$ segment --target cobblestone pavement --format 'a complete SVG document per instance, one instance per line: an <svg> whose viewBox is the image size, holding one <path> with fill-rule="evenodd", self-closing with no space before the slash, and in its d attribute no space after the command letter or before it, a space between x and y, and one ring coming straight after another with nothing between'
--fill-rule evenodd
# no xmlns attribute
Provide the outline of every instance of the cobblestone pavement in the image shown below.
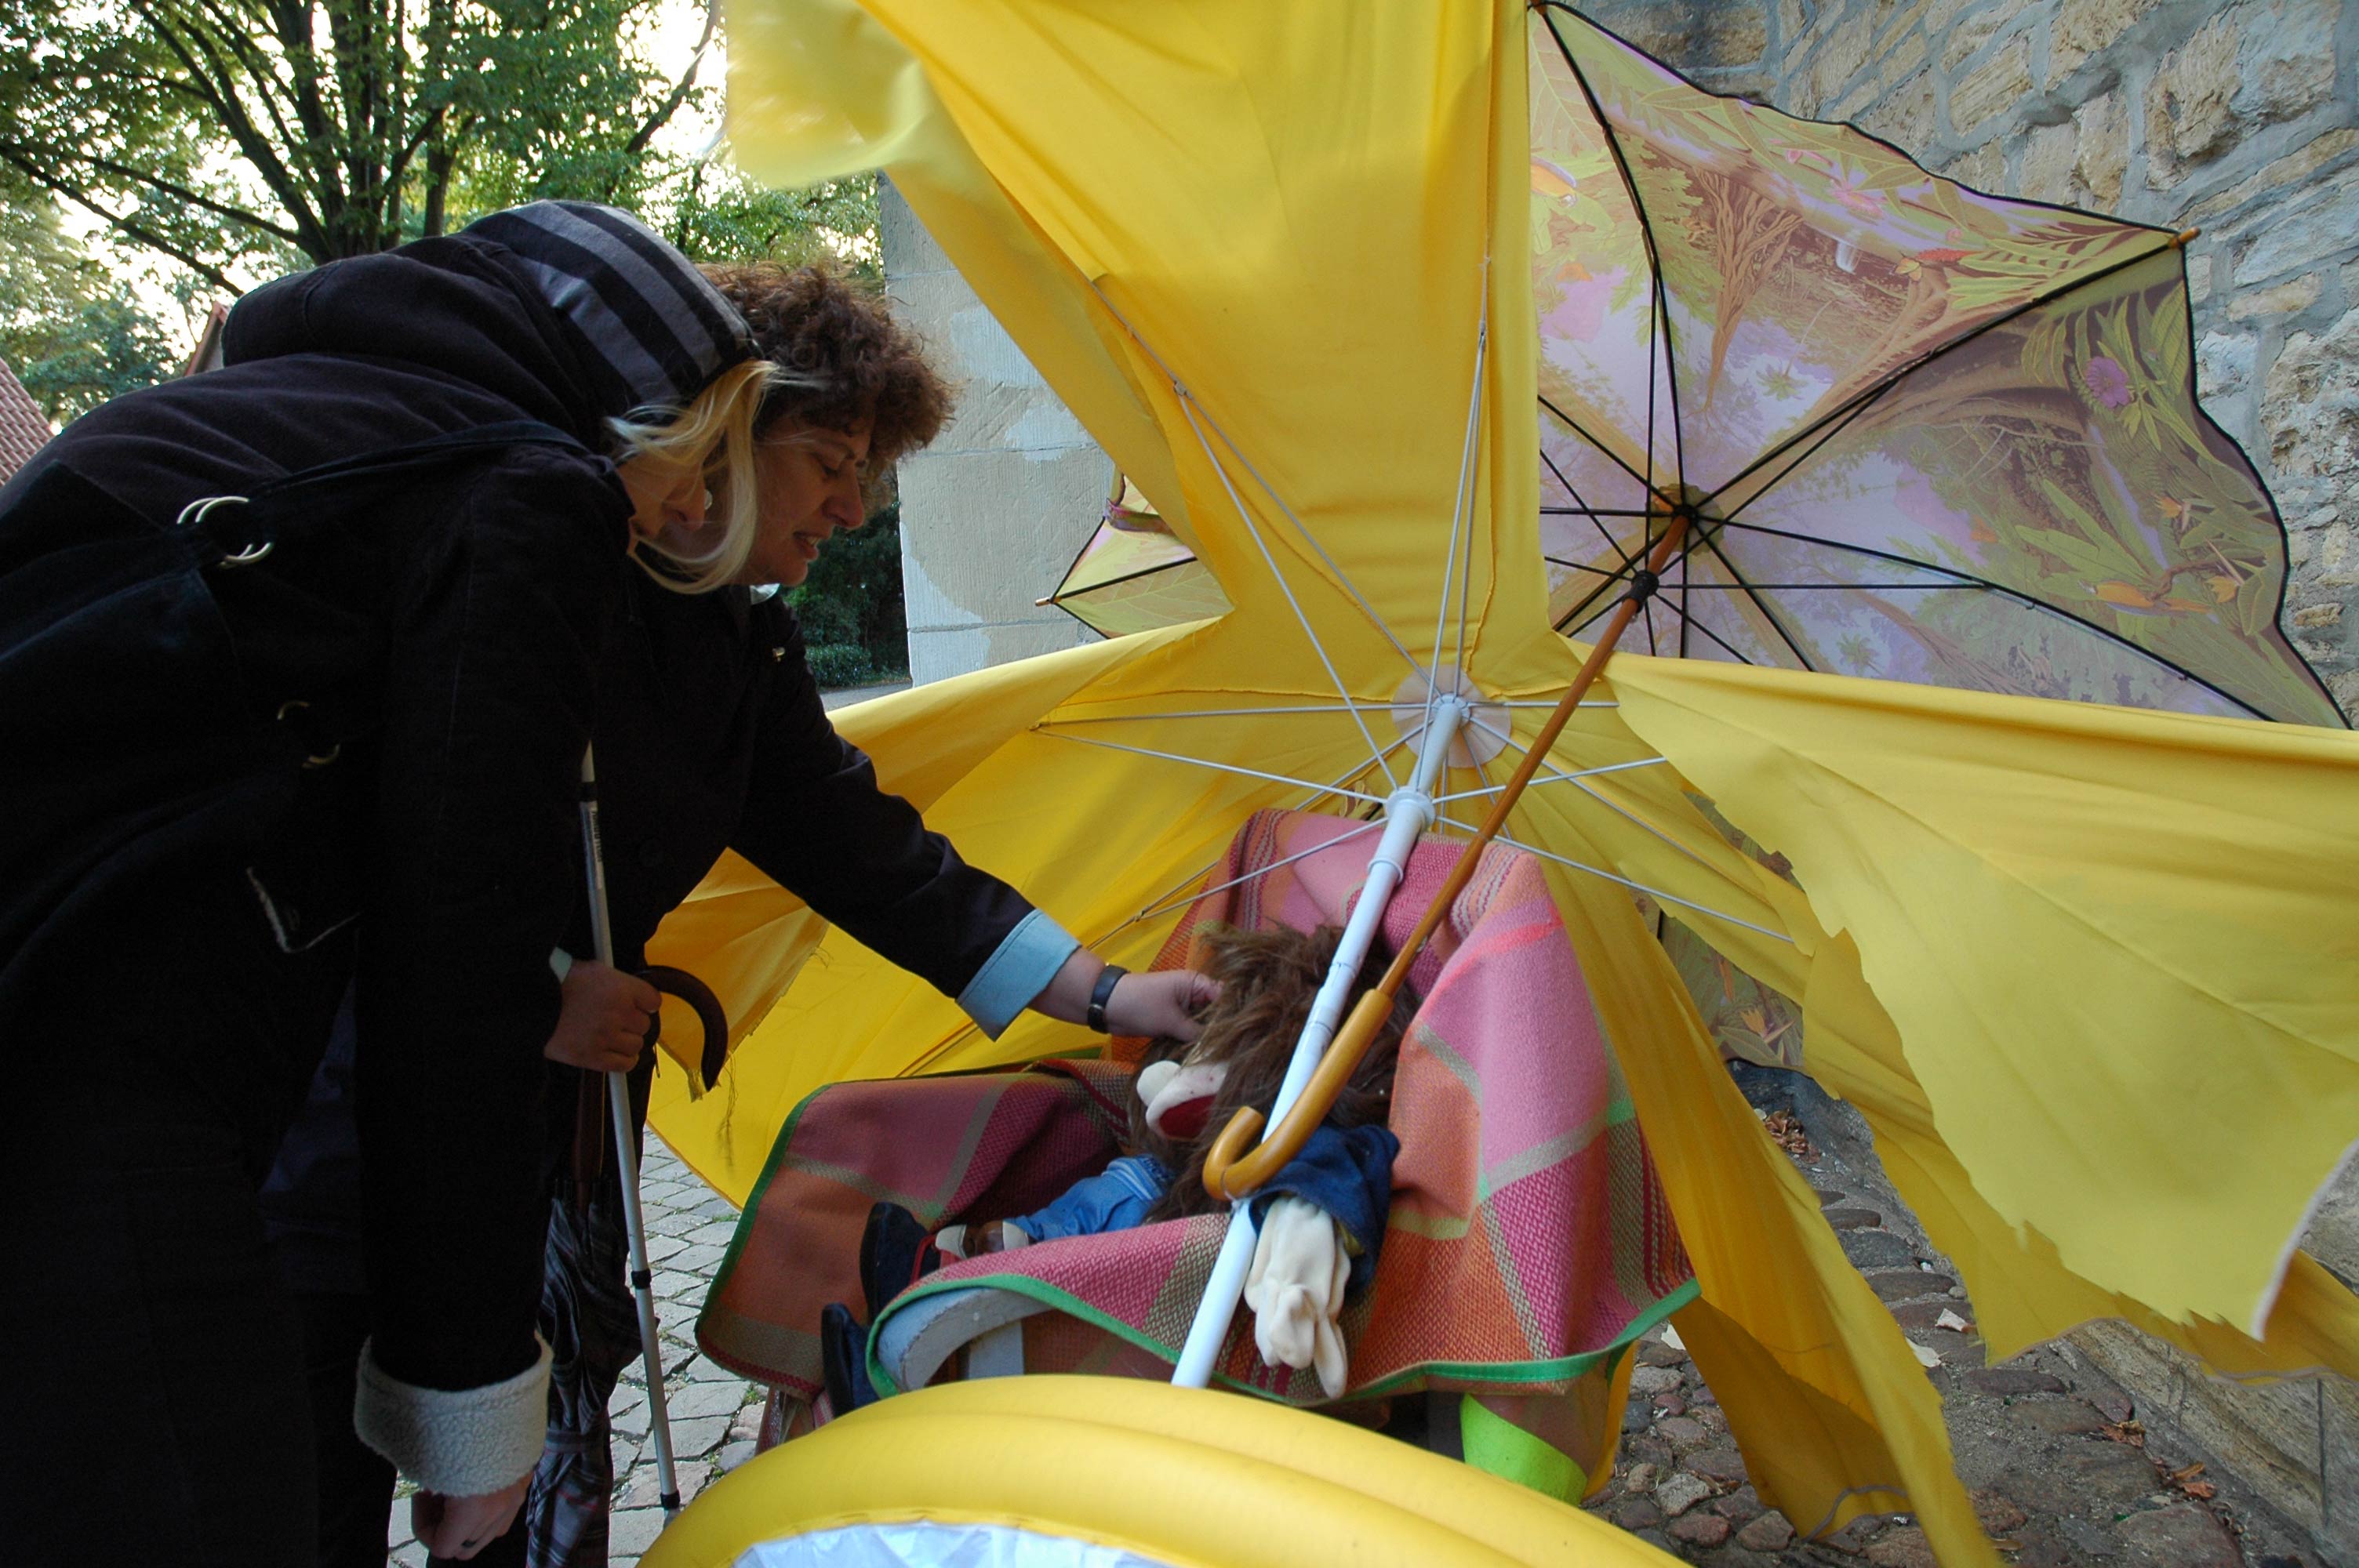
<svg viewBox="0 0 2359 1568"><path fill-rule="evenodd" d="M2186 1473L2204 1455L2161 1417L2143 1411L2065 1341L2040 1346L2002 1366L1988 1367L1969 1300L1882 1174L1863 1122L1795 1074L1745 1070L1738 1076L1755 1107L1779 1125L1851 1260L1889 1307L1941 1392L1955 1459L1985 1528L2017 1568L2332 1568L2227 1475ZM1933 1568L1923 1535L1907 1515L1870 1516L1819 1541L1798 1540L1796 1523L1766 1508L1750 1485L1716 1400L1673 1336L1658 1329L1639 1346L1616 1479L1590 1509L1687 1562L1723 1568ZM761 1390L704 1360L693 1346L693 1319L733 1230L735 1213L651 1137L641 1184L658 1303L672 1428L684 1498L753 1455ZM642 1373L634 1364L612 1403L616 1488L612 1563L633 1565L662 1526ZM423 1568L425 1554L408 1537L407 1504L396 1506L391 1562Z"/></svg>
<svg viewBox="0 0 2359 1568"><path fill-rule="evenodd" d="M2120 1389L2063 1341L2048 1343L2000 1366L1988 1366L1969 1300L1880 1172L1864 1122L1795 1074L1743 1070L1739 1080L1812 1184L1850 1259L1890 1309L1941 1394L1956 1465L2004 1561L2033 1568L2333 1568L2302 1550L2292 1531L2230 1477L2201 1471L2201 1454L2161 1418L2137 1410ZM1673 1334L1658 1331L1639 1346L1616 1479L1590 1509L1685 1561L1724 1568L1933 1568L1923 1534L1907 1514L1862 1518L1829 1538L1798 1541L1797 1523L1765 1507L1751 1486L1716 1401Z"/></svg>
<svg viewBox="0 0 2359 1568"><path fill-rule="evenodd" d="M683 1166L658 1138L647 1138L640 1189L658 1308L668 1405L682 1499L690 1500L709 1481L752 1456L761 1410L761 1390L703 1358L693 1344L694 1319L735 1225L736 1211ZM610 1549L612 1568L630 1568L663 1527L644 1374L635 1359L610 1405L616 1487ZM389 1561L405 1568L425 1568L426 1552L410 1538L408 1503L397 1501L389 1530Z"/></svg>

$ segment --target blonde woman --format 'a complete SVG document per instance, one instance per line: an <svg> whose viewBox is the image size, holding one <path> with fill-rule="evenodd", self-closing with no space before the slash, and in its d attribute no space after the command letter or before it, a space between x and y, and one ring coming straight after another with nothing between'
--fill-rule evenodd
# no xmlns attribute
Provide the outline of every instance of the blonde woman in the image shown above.
<svg viewBox="0 0 2359 1568"><path fill-rule="evenodd" d="M1025 1005L1143 1033L1188 1029L1194 978L1115 977L1011 889L965 864L828 729L788 613L746 586L799 579L832 532L861 524L863 476L940 426L940 384L897 369L880 313L848 356L806 325L737 308L671 248L620 212L540 202L491 216L465 232L288 277L241 300L229 319L227 368L117 400L61 435L0 493L0 794L19 808L0 821L0 1015L25 1103L0 1211L0 1332L43 1349L0 1392L0 1518L25 1560L304 1564L315 1558L314 1457L299 1327L262 1243L256 1193L348 993L369 1343L360 1372L359 1434L419 1485L419 1535L436 1555L467 1560L508 1526L542 1445L548 1357L533 1329L541 1291L552 1057L594 1066L629 1055L647 998L625 977L585 969L560 982L551 954L584 951L574 809L579 757L596 738L624 962L726 844L1000 1028Z"/></svg>

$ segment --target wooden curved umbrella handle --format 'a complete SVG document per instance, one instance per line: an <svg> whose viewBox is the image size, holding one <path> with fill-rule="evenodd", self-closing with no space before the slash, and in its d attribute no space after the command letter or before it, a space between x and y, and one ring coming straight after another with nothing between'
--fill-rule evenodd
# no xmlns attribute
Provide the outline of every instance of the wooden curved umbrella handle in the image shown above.
<svg viewBox="0 0 2359 1568"><path fill-rule="evenodd" d="M725 1012L712 989L688 971L666 966L652 966L640 970L637 976L663 992L675 996L688 1004L698 1017L703 1037L700 1069L704 1089L714 1087L726 1059L729 1044L729 1029ZM660 1011L651 1017L644 1043L651 1048L660 1040Z"/></svg>

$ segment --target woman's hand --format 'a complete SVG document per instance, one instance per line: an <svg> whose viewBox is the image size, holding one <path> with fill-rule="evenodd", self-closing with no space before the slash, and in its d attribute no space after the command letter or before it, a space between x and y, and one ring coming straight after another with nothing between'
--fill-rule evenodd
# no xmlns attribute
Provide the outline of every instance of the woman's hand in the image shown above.
<svg viewBox="0 0 2359 1568"><path fill-rule="evenodd" d="M524 1501L530 1478L529 1474L497 1493L454 1498L420 1490L412 1499L412 1525L415 1537L434 1558L462 1561L473 1559L488 1544L506 1532Z"/></svg>
<svg viewBox="0 0 2359 1568"><path fill-rule="evenodd" d="M648 982L593 960L577 960L561 981L561 1015L543 1051L548 1059L592 1072L627 1071L637 1063L651 1019L660 1005L660 994Z"/></svg>
<svg viewBox="0 0 2359 1568"><path fill-rule="evenodd" d="M1220 986L1209 977L1191 969L1126 973L1118 980L1104 1007L1108 1033L1120 1036L1169 1037L1185 1042L1195 1040L1201 1029L1196 1014L1220 997ZM1089 998L1106 963L1102 957L1082 947L1072 954L1031 1006L1046 1015L1069 1022L1085 1022Z"/></svg>

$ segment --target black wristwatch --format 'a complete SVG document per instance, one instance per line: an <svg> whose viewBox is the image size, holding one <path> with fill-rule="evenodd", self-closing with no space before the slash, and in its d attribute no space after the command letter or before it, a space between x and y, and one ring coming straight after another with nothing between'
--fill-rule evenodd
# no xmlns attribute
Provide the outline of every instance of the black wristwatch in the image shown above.
<svg viewBox="0 0 2359 1568"><path fill-rule="evenodd" d="M1108 1033L1105 1008L1118 981L1129 972L1119 966L1106 964L1097 979L1089 1000L1085 1016L1088 1027L1094 1032Z"/></svg>

